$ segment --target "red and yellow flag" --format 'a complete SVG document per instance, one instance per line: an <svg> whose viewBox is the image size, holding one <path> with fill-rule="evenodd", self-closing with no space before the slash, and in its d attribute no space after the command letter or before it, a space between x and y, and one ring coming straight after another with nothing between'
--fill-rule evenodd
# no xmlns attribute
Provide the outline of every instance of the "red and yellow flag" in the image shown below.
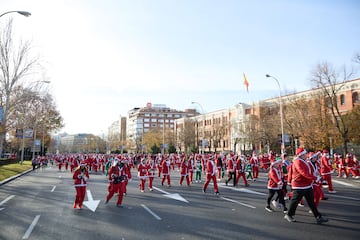
<svg viewBox="0 0 360 240"><path fill-rule="evenodd" d="M243 73L244 82L245 88L246 86L246 91L248 92L249 83L246 77L245 73Z"/></svg>

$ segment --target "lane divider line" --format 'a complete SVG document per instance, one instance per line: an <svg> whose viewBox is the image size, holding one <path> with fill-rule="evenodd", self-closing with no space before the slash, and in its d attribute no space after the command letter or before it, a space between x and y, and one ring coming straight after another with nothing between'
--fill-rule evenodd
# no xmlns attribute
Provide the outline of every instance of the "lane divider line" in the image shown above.
<svg viewBox="0 0 360 240"><path fill-rule="evenodd" d="M224 197L220 197L221 199L235 203L236 203L249 208L255 209L256 207L251 205L240 202L229 198Z"/></svg>
<svg viewBox="0 0 360 240"><path fill-rule="evenodd" d="M140 205L156 219L159 220L161 220L161 218L150 209L146 206L143 204Z"/></svg>
<svg viewBox="0 0 360 240"><path fill-rule="evenodd" d="M14 195L10 195L10 196L6 198L6 199L1 202L0 201L0 206L1 206L5 203L10 200L14 197L16 196Z"/></svg>
<svg viewBox="0 0 360 240"><path fill-rule="evenodd" d="M52 192L54 192L55 188L56 190L56 185L55 187L54 185L51 191Z"/></svg>
<svg viewBox="0 0 360 240"><path fill-rule="evenodd" d="M23 239L28 239L34 228L38 221L40 217L40 215L36 215L36 216L31 224L27 230L22 238Z"/></svg>

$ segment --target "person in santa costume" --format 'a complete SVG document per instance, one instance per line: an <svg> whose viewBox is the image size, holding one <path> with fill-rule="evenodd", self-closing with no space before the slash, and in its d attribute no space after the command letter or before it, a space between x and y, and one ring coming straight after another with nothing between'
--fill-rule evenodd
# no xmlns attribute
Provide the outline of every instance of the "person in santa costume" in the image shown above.
<svg viewBox="0 0 360 240"><path fill-rule="evenodd" d="M344 177L348 178L348 173L346 169L346 163L344 158L339 154L334 153L336 154L334 154L334 159L336 163L338 173L337 177L342 177L344 173Z"/></svg>
<svg viewBox="0 0 360 240"><path fill-rule="evenodd" d="M268 196L267 198L265 210L269 212L273 212L273 210L270 205L270 203L276 192L279 202L282 205L284 213L287 213L287 209L286 207L282 189L283 185L283 183L282 174L280 169L282 164L282 160L278 160L276 161L271 163L270 169L268 173L268 182L267 186L268 190Z"/></svg>
<svg viewBox="0 0 360 240"><path fill-rule="evenodd" d="M348 176L350 176L350 172L352 175L352 177L357 179L359 178L359 174L358 165L356 159L354 162L353 155L351 153L347 153L346 156L346 160L345 160L347 167Z"/></svg>
<svg viewBox="0 0 360 240"><path fill-rule="evenodd" d="M125 182L128 175L123 163L122 163L117 159L113 161L113 165L110 167L108 176L109 184L108 190L109 190L108 194L106 197L106 199L105 203L106 205L116 192L118 195L118 197L116 205L120 208L123 200L124 193L126 192L126 184Z"/></svg>
<svg viewBox="0 0 360 240"><path fill-rule="evenodd" d="M252 167L252 174L255 181L258 179L259 173L259 161L258 157L256 153L253 153L253 154L250 160L250 163Z"/></svg>
<svg viewBox="0 0 360 240"><path fill-rule="evenodd" d="M327 182L328 188L328 192L331 193L336 193L336 192L333 188L332 181L332 177L331 175L333 171L332 162L329 154L327 150L324 150L321 158L320 167L321 165L320 171L322 178Z"/></svg>
<svg viewBox="0 0 360 240"><path fill-rule="evenodd" d="M296 157L293 161L289 170L288 177L288 182L291 186L293 193L290 201L289 208L287 214L283 217L289 222L294 222L296 221L294 217L298 204L304 196L318 224L329 221L321 215L316 206L314 200L313 181L320 181L320 176L316 177L314 173L313 169L306 160L307 156L307 151L303 148L298 148L296 151Z"/></svg>
<svg viewBox="0 0 360 240"><path fill-rule="evenodd" d="M236 162L230 154L228 154L227 157L227 167L228 179L225 181L226 187L230 181L233 180L233 185L235 188L236 184Z"/></svg>
<svg viewBox="0 0 360 240"><path fill-rule="evenodd" d="M168 187L171 187L171 180L170 175L171 167L171 163L169 157L167 157L164 161L163 159L162 166L162 175L163 175L161 183L163 186L166 179L167 181Z"/></svg>
<svg viewBox="0 0 360 240"><path fill-rule="evenodd" d="M150 158L148 162L147 163L147 168L146 166L148 179L149 180L148 183L148 187L150 191L153 191L153 181L155 176L156 168L155 160L151 158Z"/></svg>
<svg viewBox="0 0 360 240"><path fill-rule="evenodd" d="M201 182L201 175L203 167L203 164L201 160L201 156L199 155L196 156L195 165L195 181L197 182Z"/></svg>
<svg viewBox="0 0 360 240"><path fill-rule="evenodd" d="M245 157L244 155L240 155L242 156L237 156L236 163L236 169L237 173L236 174L236 183L234 184L238 185L238 183L241 177L243 177L242 178L244 182L245 187L249 186L248 182L246 178L246 174L245 169L246 168Z"/></svg>
<svg viewBox="0 0 360 240"><path fill-rule="evenodd" d="M190 186L189 170L190 170L191 166L190 162L188 160L187 156L185 156L182 161L180 165L180 179L179 183L181 187L184 179L185 178L186 180L186 185L189 186Z"/></svg>
<svg viewBox="0 0 360 240"><path fill-rule="evenodd" d="M78 206L81 210L82 208L84 199L85 199L86 190L87 182L86 182L89 178L89 174L84 162L81 162L79 166L74 170L73 176L74 184L76 192L75 202L74 203L73 208L77 208Z"/></svg>
<svg viewBox="0 0 360 240"><path fill-rule="evenodd" d="M203 186L203 193L206 193L206 190L211 180L212 180L214 188L214 192L217 196L219 193L216 176L217 178L217 167L214 161L213 156L209 156L206 165L206 180Z"/></svg>
<svg viewBox="0 0 360 240"><path fill-rule="evenodd" d="M145 186L147 177L146 173L147 175L147 168L146 163L144 158L142 158L140 163L138 167L138 176L140 180L139 187L141 192L144 192L145 190Z"/></svg>
<svg viewBox="0 0 360 240"><path fill-rule="evenodd" d="M314 200L316 207L318 207L320 202L320 200L324 198L324 194L322 191L322 184L320 170L320 166L317 160L318 156L322 153L316 153L310 152L308 155L308 160L310 164L309 165L314 168L312 169L318 181L314 181L313 184L314 196Z"/></svg>

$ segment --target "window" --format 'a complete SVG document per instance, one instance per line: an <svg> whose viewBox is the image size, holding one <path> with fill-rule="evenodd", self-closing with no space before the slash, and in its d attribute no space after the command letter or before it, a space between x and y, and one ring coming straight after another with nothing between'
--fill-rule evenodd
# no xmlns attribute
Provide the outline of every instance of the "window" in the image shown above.
<svg viewBox="0 0 360 240"><path fill-rule="evenodd" d="M345 105L345 95L341 94L343 95L340 95L340 103L342 106Z"/></svg>
<svg viewBox="0 0 360 240"><path fill-rule="evenodd" d="M359 103L359 96L358 92L354 92L352 95L352 97L353 105L355 103Z"/></svg>

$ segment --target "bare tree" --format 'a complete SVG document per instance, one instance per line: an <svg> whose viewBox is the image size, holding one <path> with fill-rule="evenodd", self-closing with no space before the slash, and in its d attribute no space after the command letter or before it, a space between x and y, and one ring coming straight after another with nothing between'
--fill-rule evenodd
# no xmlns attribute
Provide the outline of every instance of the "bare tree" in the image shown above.
<svg viewBox="0 0 360 240"><path fill-rule="evenodd" d="M317 65L312 72L312 77L311 81L315 87L317 87L321 89L323 96L323 103L324 105L331 115L332 121L341 137L345 154L348 149L347 145L349 141L349 127L347 123L343 114L342 115L339 108L338 93L344 88L344 82L349 79L353 73L352 72L348 73L345 67L342 69L341 73L336 71L329 63L325 62Z"/></svg>
<svg viewBox="0 0 360 240"><path fill-rule="evenodd" d="M38 58L36 57L31 58L30 54L31 46L29 41L22 42L21 40L18 45L14 40L14 35L12 29L12 20L9 21L0 34L0 81L1 95L3 103L3 112L1 121L0 144L0 155L3 150L3 146L6 134L8 130L7 124L8 122L8 115L9 111L11 102L11 95L15 87L32 72L35 68L38 62Z"/></svg>

